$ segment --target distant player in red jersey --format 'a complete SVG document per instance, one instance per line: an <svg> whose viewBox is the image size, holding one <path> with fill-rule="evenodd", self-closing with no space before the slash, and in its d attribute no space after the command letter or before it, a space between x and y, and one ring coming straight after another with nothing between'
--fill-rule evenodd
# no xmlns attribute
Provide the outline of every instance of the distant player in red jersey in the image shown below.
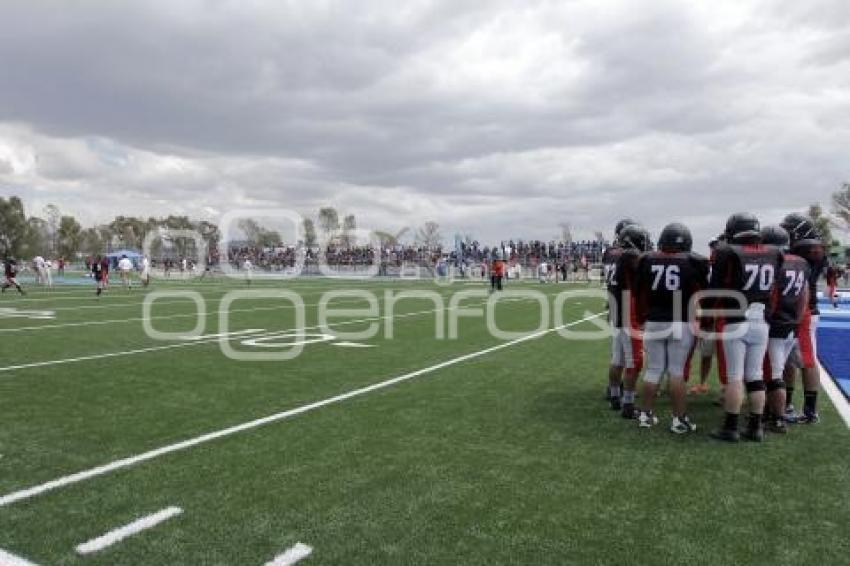
<svg viewBox="0 0 850 566"><path fill-rule="evenodd" d="M96 283L96 295L100 296L105 288L105 283L106 271L104 267L104 260L107 258L102 258L98 255L91 264L91 271Z"/></svg>
<svg viewBox="0 0 850 566"><path fill-rule="evenodd" d="M5 280L0 288L0 291L5 292L6 289L13 286L17 289L20 294L24 295L26 294L21 286L16 280L17 270L17 262L12 258L6 258L4 261L4 276Z"/></svg>
<svg viewBox="0 0 850 566"><path fill-rule="evenodd" d="M827 296L832 303L836 310L839 306L837 290L838 278L838 271L831 263L826 270Z"/></svg>

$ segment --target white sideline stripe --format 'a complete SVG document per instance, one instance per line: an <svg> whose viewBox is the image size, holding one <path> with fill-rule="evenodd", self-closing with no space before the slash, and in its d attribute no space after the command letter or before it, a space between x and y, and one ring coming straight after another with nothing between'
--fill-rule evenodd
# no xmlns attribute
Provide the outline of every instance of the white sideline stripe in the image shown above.
<svg viewBox="0 0 850 566"><path fill-rule="evenodd" d="M183 512L181 508L172 506L147 516L143 517L123 526L113 530L101 536L84 543L80 544L76 547L76 553L83 555L90 554L104 549L117 543L126 538L134 535L151 528Z"/></svg>
<svg viewBox="0 0 850 566"><path fill-rule="evenodd" d="M20 557L0 549L0 566L37 566L33 563Z"/></svg>
<svg viewBox="0 0 850 566"><path fill-rule="evenodd" d="M820 377L821 385L849 429L850 427L850 404L836 385L831 376L819 362Z"/></svg>
<svg viewBox="0 0 850 566"><path fill-rule="evenodd" d="M308 545L299 542L280 555L276 556L273 560L266 563L265 566L290 566L309 556L312 553L313 549Z"/></svg>
<svg viewBox="0 0 850 566"><path fill-rule="evenodd" d="M88 361L97 359L139 354L218 342L220 338L188 341L159 346L155 346L131 350L89 355L79 357L28 363L12 366L0 367L0 373L16 370ZM329 323L328 327L337 326L387 319L389 315ZM391 318L404 318L437 312L441 309L431 309L431 310L395 315ZM300 330L308 330L322 328L318 325L306 327ZM299 329L289 329L280 332L291 332Z"/></svg>
<svg viewBox="0 0 850 566"><path fill-rule="evenodd" d="M462 355L434 365L302 406L205 434L96 467L52 480L39 485L13 492L0 497L0 507L37 496L44 493L151 460L171 453L180 451L215 440L283 420L330 405L335 404L401 383L426 374L520 344L559 330L577 325L606 314L606 312L599 312L560 326L540 331L472 353Z"/></svg>
<svg viewBox="0 0 850 566"><path fill-rule="evenodd" d="M125 319L114 319L99 321L86 321L66 323L38 325L34 326L11 328L0 328L0 333L19 332L23 331L96 325L100 325L143 321L145 317L134 317ZM237 309L229 309L230 313L280 310L286 310L295 308L291 304L268 307L260 307ZM197 318L198 314L195 312L170 315L151 316L148 320L161 320L181 318ZM220 314L225 311L220 310L207 312L205 316L214 316ZM318 306L318 302L314 304L305 304L304 307L309 307ZM338 301L341 303L346 301ZM158 302L155 304L162 304Z"/></svg>

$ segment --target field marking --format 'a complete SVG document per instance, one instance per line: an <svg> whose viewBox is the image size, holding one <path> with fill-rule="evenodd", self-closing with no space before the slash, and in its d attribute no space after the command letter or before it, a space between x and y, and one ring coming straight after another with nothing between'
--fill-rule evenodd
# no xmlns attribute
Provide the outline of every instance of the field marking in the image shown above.
<svg viewBox="0 0 850 566"><path fill-rule="evenodd" d="M79 545L75 549L78 554L85 555L100 551L121 541L126 538L134 535L151 528L171 518L184 513L181 508L172 506L147 516L138 519L128 524L115 529Z"/></svg>
<svg viewBox="0 0 850 566"><path fill-rule="evenodd" d="M115 357L160 351L218 342L222 338L181 342L159 346L154 346L124 351L87 355L78 357L27 363L4 367L0 367L0 373L16 370L66 364ZM383 320L391 317L388 315L374 317L329 323L327 326L331 327ZM446 309L434 309L394 315L390 318L398 319L435 313L441 310L449 310L448 306ZM320 329L322 325L313 325L299 330L305 330ZM299 329L285 329L287 330L274 331L280 333L298 331Z"/></svg>
<svg viewBox="0 0 850 566"><path fill-rule="evenodd" d="M15 555L1 549L0 550L0 566L36 566L34 563Z"/></svg>
<svg viewBox="0 0 850 566"><path fill-rule="evenodd" d="M6 494L0 498L0 508L24 500L61 488L126 468L176 452L181 451L225 437L280 421L327 406L335 404L376 391L474 359L535 339L551 333L583 323L608 313L598 312L559 326L536 332L487 348L466 354L408 373L305 405L204 434L196 437L165 446L52 480L41 484Z"/></svg>
<svg viewBox="0 0 850 566"><path fill-rule="evenodd" d="M818 361L820 373L820 379L821 385L839 414L846 424L850 429L850 404L836 385L831 376L822 365Z"/></svg>
<svg viewBox="0 0 850 566"><path fill-rule="evenodd" d="M290 566L304 559L312 553L313 549L308 545L299 542L284 552L265 564L265 566Z"/></svg>
<svg viewBox="0 0 850 566"><path fill-rule="evenodd" d="M21 310L15 307L5 307L0 309L0 318L20 318L43 319L51 319L55 318L55 312L46 310Z"/></svg>
<svg viewBox="0 0 850 566"><path fill-rule="evenodd" d="M340 341L338 342L334 342L331 344L332 346L354 348L371 348L376 347L376 345L356 342L344 341Z"/></svg>

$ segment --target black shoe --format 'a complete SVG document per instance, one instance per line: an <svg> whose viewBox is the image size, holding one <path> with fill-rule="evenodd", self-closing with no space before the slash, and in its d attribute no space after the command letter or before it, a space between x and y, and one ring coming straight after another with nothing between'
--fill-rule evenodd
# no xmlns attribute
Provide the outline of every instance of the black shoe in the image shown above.
<svg viewBox="0 0 850 566"><path fill-rule="evenodd" d="M740 435L743 439L754 442L764 442L764 430L762 427L754 428L748 428Z"/></svg>
<svg viewBox="0 0 850 566"><path fill-rule="evenodd" d="M634 403L624 403L622 409L621 414L622 418L627 419L633 420L637 418L638 413L635 409Z"/></svg>
<svg viewBox="0 0 850 566"><path fill-rule="evenodd" d="M610 406L611 410L616 411L620 411L622 407L621 401L620 397L614 397L610 399Z"/></svg>
<svg viewBox="0 0 850 566"><path fill-rule="evenodd" d="M820 420L818 413L814 412L805 412L800 416L799 416L796 422L800 424L819 424Z"/></svg>
<svg viewBox="0 0 850 566"><path fill-rule="evenodd" d="M773 418L767 422L767 428L768 432L776 434L788 434L788 428L786 423L784 419L780 418Z"/></svg>
<svg viewBox="0 0 850 566"><path fill-rule="evenodd" d="M718 440L732 443L736 443L740 441L740 436L737 431L724 429L720 429L710 433L711 438Z"/></svg>

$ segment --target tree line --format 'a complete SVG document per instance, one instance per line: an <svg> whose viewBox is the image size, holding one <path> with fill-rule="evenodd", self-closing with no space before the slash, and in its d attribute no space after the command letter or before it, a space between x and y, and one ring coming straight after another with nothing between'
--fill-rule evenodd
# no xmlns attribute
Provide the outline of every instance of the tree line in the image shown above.
<svg viewBox="0 0 850 566"><path fill-rule="evenodd" d="M109 248L141 249L149 234L158 230L161 236L152 242L152 253L158 255L164 245L175 249L176 255L191 255L194 251L194 240L170 235L169 231L192 230L200 233L209 251L217 249L221 239L219 226L207 220L194 221L187 216L170 215L162 218L149 217L117 216L109 223L84 228L73 215L63 214L56 205L50 204L43 209L43 216L27 215L21 198L12 196L8 198L0 197L0 251L4 256L27 257L46 254L72 258L77 254L92 255L105 252ZM319 231L325 242L341 247L367 244L357 239L357 221L354 214L340 215L334 207L321 207L316 218L304 217L302 226L303 244L311 249L319 246ZM254 219L247 218L237 221L237 227L247 244L262 247L274 247L283 245L283 240L279 232L264 226ZM415 241L425 247L437 248L443 242L437 222L429 221L413 233ZM377 230L370 233L382 246L396 245L411 231L406 228L397 232Z"/></svg>

